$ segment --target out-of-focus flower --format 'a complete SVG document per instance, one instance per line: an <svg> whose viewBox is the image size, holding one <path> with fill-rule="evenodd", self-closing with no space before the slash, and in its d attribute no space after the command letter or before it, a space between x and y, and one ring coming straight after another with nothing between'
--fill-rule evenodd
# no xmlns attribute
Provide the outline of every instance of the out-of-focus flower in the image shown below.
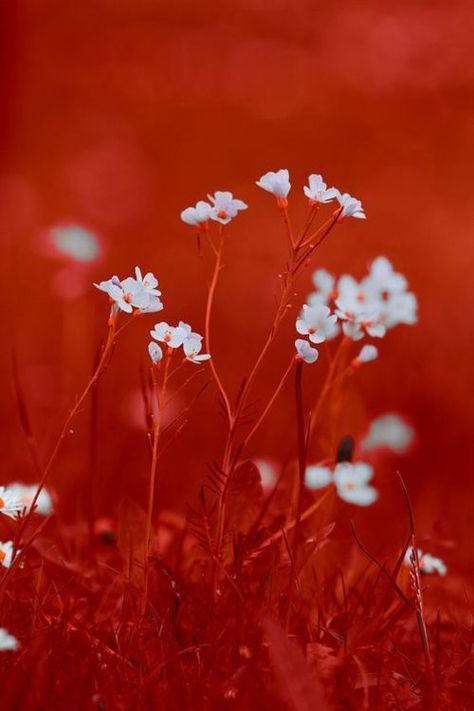
<svg viewBox="0 0 474 711"><path fill-rule="evenodd" d="M443 577L447 572L447 566L441 559L428 553L424 553L419 549L417 549L420 571L421 573L430 575L431 574L438 574ZM411 567L413 559L413 548L409 547L406 552L404 560L405 565Z"/></svg>
<svg viewBox="0 0 474 711"><path fill-rule="evenodd" d="M10 489L0 485L0 513L8 516L12 518L15 518L18 512L22 510L23 507L21 502L19 499Z"/></svg>
<svg viewBox="0 0 474 711"><path fill-rule="evenodd" d="M353 363L356 365L370 362L378 358L378 350L375 346L371 345L364 345L361 350L358 356L354 359Z"/></svg>
<svg viewBox="0 0 474 711"><path fill-rule="evenodd" d="M301 339L295 339L295 347L297 352L296 359L310 364L314 363L318 359L319 355L318 351L309 344L307 340Z"/></svg>
<svg viewBox="0 0 474 711"><path fill-rule="evenodd" d="M8 633L8 631L4 628L0 628L0 651L7 651L14 650L18 649L19 645L18 641L15 637Z"/></svg>
<svg viewBox="0 0 474 711"><path fill-rule="evenodd" d="M13 541L8 541L6 542L0 542L0 565L4 567L9 568L11 565L13 558Z"/></svg>
<svg viewBox="0 0 474 711"><path fill-rule="evenodd" d="M362 206L361 201L346 193L341 194L339 190L336 189L335 196L342 210L338 220L342 220L346 217L352 217L362 219L366 219L366 215Z"/></svg>
<svg viewBox="0 0 474 711"><path fill-rule="evenodd" d="M180 217L182 221L189 225L198 227L201 231L207 229L207 224L211 216L212 208L210 204L204 201L198 201L194 207L189 207L181 212Z"/></svg>
<svg viewBox="0 0 474 711"><path fill-rule="evenodd" d="M255 459L253 462L259 471L262 488L264 492L268 492L269 490L273 489L277 481L277 468L275 463L269 460L265 459Z"/></svg>
<svg viewBox="0 0 474 711"><path fill-rule="evenodd" d="M336 188L333 187L328 189L326 184L323 180L322 176L318 174L311 174L308 178L309 186L304 186L303 190L306 197L309 199L310 205L324 204L328 203L336 197L338 192Z"/></svg>
<svg viewBox="0 0 474 711"><path fill-rule="evenodd" d="M213 196L208 194L208 197L212 205L210 213L210 219L217 221L224 225L229 223L238 213L238 211L246 209L248 206L241 200L234 198L232 193L227 191L216 191Z"/></svg>
<svg viewBox="0 0 474 711"><path fill-rule="evenodd" d="M318 344L334 337L336 330L337 315L331 315L328 307L322 304L312 306L304 305L299 317L296 321L296 329L299 334L309 336L309 340L313 343Z"/></svg>
<svg viewBox="0 0 474 711"><path fill-rule="evenodd" d="M399 415L392 413L387 413L377 418L371 422L368 432L361 444L362 449L366 451L370 451L381 448L387 448L398 454L402 454L407 451L412 444L415 438L415 433L412 427L405 422Z"/></svg>
<svg viewBox="0 0 474 711"><path fill-rule="evenodd" d="M322 269L318 269L313 274L312 278L316 291L312 293L308 296L308 305L313 306L319 304L327 305L330 299L335 296L335 291L336 281L334 276L326 270Z"/></svg>
<svg viewBox="0 0 474 711"><path fill-rule="evenodd" d="M148 352L151 359L154 364L155 364L161 361L163 357L163 353L162 349L158 345L158 344L153 341L148 344Z"/></svg>
<svg viewBox="0 0 474 711"><path fill-rule="evenodd" d="M336 486L339 497L349 503L361 506L367 506L372 504L378 497L378 493L376 489L368 485L368 481L373 477L373 469L369 464L361 462L355 463L343 462L336 465L334 472L334 482Z"/></svg>
<svg viewBox="0 0 474 711"><path fill-rule="evenodd" d="M8 485L8 489L11 494L18 499L22 509L25 509L27 514L28 513L37 491L38 487L37 485L25 485L18 482L14 482ZM46 516L53 512L53 502L51 494L45 487L42 488L35 504L35 512L40 515Z"/></svg>
<svg viewBox="0 0 474 711"><path fill-rule="evenodd" d="M165 322L162 322L155 324L154 329L150 333L151 336L158 341L166 344L170 348L175 349L181 347L188 335L186 329L182 326L173 327Z"/></svg>
<svg viewBox="0 0 474 711"><path fill-rule="evenodd" d="M281 169L275 172L270 171L263 175L256 183L261 188L271 193L276 197L278 205L281 207L286 207L288 203L287 200L287 196L291 188L289 177L289 171L286 169Z"/></svg>
<svg viewBox="0 0 474 711"><path fill-rule="evenodd" d="M197 364L210 359L212 357L208 354L200 354L202 347L202 337L198 336L199 337L187 337L183 344L183 349L187 360Z"/></svg>
<svg viewBox="0 0 474 711"><path fill-rule="evenodd" d="M48 251L52 251L77 263L84 264L94 262L101 254L101 246L99 240L95 234L81 225L71 224L64 224L51 227L48 232L49 241L51 246Z"/></svg>
<svg viewBox="0 0 474 711"><path fill-rule="evenodd" d="M337 308L336 313L342 324L344 334L354 340L362 339L364 331L370 336L379 338L385 336L386 328L381 318L380 305L375 294L371 293L362 283L358 283L354 278L349 275L345 275L339 279L337 288L338 296L335 302Z"/></svg>
<svg viewBox="0 0 474 711"><path fill-rule="evenodd" d="M363 283L370 289L374 289L378 292L383 292L387 294L403 293L407 288L407 280L405 276L400 273L395 272L391 263L385 256L380 256L373 260L369 270L369 275Z"/></svg>
<svg viewBox="0 0 474 711"><path fill-rule="evenodd" d="M308 489L318 489L329 485L332 481L332 471L327 467L316 465L311 465L306 468L305 475L305 483Z"/></svg>

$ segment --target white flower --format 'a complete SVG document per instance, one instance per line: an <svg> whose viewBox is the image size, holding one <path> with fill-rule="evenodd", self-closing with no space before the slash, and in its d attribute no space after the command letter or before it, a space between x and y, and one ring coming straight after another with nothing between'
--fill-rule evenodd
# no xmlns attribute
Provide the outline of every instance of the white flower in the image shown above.
<svg viewBox="0 0 474 711"><path fill-rule="evenodd" d="M21 483L15 482L8 485L9 492L18 499L22 509L24 509L28 512L38 489L38 485L25 485ZM53 503L51 495L45 487L42 488L35 504L35 511L37 514L45 516L53 512Z"/></svg>
<svg viewBox="0 0 474 711"><path fill-rule="evenodd" d="M201 362L209 360L212 357L208 354L200 354L202 347L202 337L200 336L195 337L194 336L186 338L183 344L183 349L187 360L197 364Z"/></svg>
<svg viewBox="0 0 474 711"><path fill-rule="evenodd" d="M373 470L370 465L362 462L356 463L343 462L336 465L334 472L334 482L336 485L338 495L346 502L361 506L366 506L371 505L378 497L378 491L366 483L373 477Z"/></svg>
<svg viewBox="0 0 474 711"><path fill-rule="evenodd" d="M151 359L154 364L155 364L161 361L163 357L163 352L161 348L153 341L148 344L148 352Z"/></svg>
<svg viewBox="0 0 474 711"><path fill-rule="evenodd" d="M233 198L233 193L226 191L216 191L214 195L215 196L207 195L212 205L210 213L210 218L223 224L227 224L234 218L235 218L239 210L247 209L248 206L241 200Z"/></svg>
<svg viewBox="0 0 474 711"><path fill-rule="evenodd" d="M181 347L188 335L186 329L182 326L173 327L164 321L156 324L150 334L155 340L165 343L169 348L175 349Z"/></svg>
<svg viewBox="0 0 474 711"><path fill-rule="evenodd" d="M316 290L309 295L307 300L308 306L314 306L320 304L327 305L330 300L336 295L335 287L336 285L336 281L333 275L324 269L318 269L313 273L312 280Z"/></svg>
<svg viewBox="0 0 474 711"><path fill-rule="evenodd" d="M18 497L13 493L12 493L10 489L0 485L0 512L14 519L16 515L23 507L21 502Z"/></svg>
<svg viewBox="0 0 474 711"><path fill-rule="evenodd" d="M305 483L308 489L316 489L324 487L328 485L332 482L332 473L329 468L317 465L313 465L306 468L305 475Z"/></svg>
<svg viewBox="0 0 474 711"><path fill-rule="evenodd" d="M180 215L181 220L187 224L192 226L196 226L204 230L211 216L212 208L210 204L204 201L198 201L194 207L189 207L182 211Z"/></svg>
<svg viewBox="0 0 474 711"><path fill-rule="evenodd" d="M261 188L273 194L277 199L278 204L282 207L286 207L287 203L287 196L291 188L291 185L289 179L289 171L286 169L281 169L275 172L270 171L263 175L256 183Z"/></svg>
<svg viewBox="0 0 474 711"><path fill-rule="evenodd" d="M379 256L371 264L368 277L362 282L367 285L369 289L374 289L379 292L384 292L389 294L400 293L406 291L407 285L407 279L401 274L394 271L391 263L385 256Z"/></svg>
<svg viewBox="0 0 474 711"><path fill-rule="evenodd" d="M19 643L17 639L13 636L9 634L5 628L0 628L0 651L6 651L15 650L19 648Z"/></svg>
<svg viewBox="0 0 474 711"><path fill-rule="evenodd" d="M309 186L303 186L304 193L309 200L311 204L324 204L328 203L336 197L338 192L336 188L333 187L328 189L326 184L323 180L322 176L318 174L311 174L308 179Z"/></svg>
<svg viewBox="0 0 474 711"><path fill-rule="evenodd" d="M0 542L0 565L4 567L9 568L12 562L13 558L13 541L8 541L4 543Z"/></svg>
<svg viewBox="0 0 474 711"><path fill-rule="evenodd" d="M339 190L336 190L335 196L341 207L343 208L339 218L341 220L346 217L352 217L362 219L366 219L366 217L361 201L351 196L347 193L341 194Z"/></svg>
<svg viewBox="0 0 474 711"><path fill-rule="evenodd" d="M388 413L372 421L367 434L363 440L361 446L365 451L369 451L380 448L387 448L398 454L406 452L413 442L415 438L415 433L412 427L405 422L398 414Z"/></svg>
<svg viewBox="0 0 474 711"><path fill-rule="evenodd" d="M264 459L255 459L253 462L259 471L262 489L267 492L272 489L273 489L278 479L276 464L270 460Z"/></svg>
<svg viewBox="0 0 474 711"><path fill-rule="evenodd" d="M419 562L420 572L424 574L438 574L442 576L446 575L447 571L447 567L443 560L428 553L424 553L419 549L417 549L418 558ZM404 564L411 568L413 556L413 548L409 547L406 552L404 559Z"/></svg>
<svg viewBox="0 0 474 711"><path fill-rule="evenodd" d="M147 272L143 278L140 268L136 265L135 269L136 281L142 286L149 298L148 305L141 308L140 311L148 313L154 313L163 309L163 305L159 298L161 296L161 292L156 288L158 285L158 281L152 272Z"/></svg>
<svg viewBox="0 0 474 711"><path fill-rule="evenodd" d="M326 306L322 304L317 304L313 306L304 305L299 317L296 321L296 329L299 334L304 335L308 335L311 342L317 344L321 343L328 339L332 338L334 335L337 318L336 314L330 315L330 309Z"/></svg>
<svg viewBox="0 0 474 711"><path fill-rule="evenodd" d="M378 350L375 346L371 345L364 345L361 350L359 354L355 360L357 364L367 363L377 359L378 355Z"/></svg>
<svg viewBox="0 0 474 711"><path fill-rule="evenodd" d="M127 277L126 279L122 280L115 276L108 280L95 285L98 289L107 293L112 301L114 301L118 308L127 313L131 313L134 307L144 312L152 312L161 310L163 306L159 298L160 293L152 284L158 284L156 278L150 273L146 274L144 279L141 278L141 272L137 266L136 271L138 278Z"/></svg>
<svg viewBox="0 0 474 711"><path fill-rule="evenodd" d="M106 292L110 297L110 291L112 286L120 287L121 285L120 280L118 276L114 275L108 280L101 281L99 284L95 283L94 282L94 286L100 290Z"/></svg>
<svg viewBox="0 0 474 711"><path fill-rule="evenodd" d="M338 297L335 302L337 308L336 313L338 317L343 323L343 331L345 335L356 341L363 337L365 330L371 337L383 337L387 331L382 319L379 300L375 294L369 291L363 283L359 283L349 275L345 275L338 280Z"/></svg>
<svg viewBox="0 0 474 711"><path fill-rule="evenodd" d="M309 364L316 362L319 356L317 349L311 347L307 340L301 339L295 339L295 347L297 352L296 356L297 360L301 360Z"/></svg>

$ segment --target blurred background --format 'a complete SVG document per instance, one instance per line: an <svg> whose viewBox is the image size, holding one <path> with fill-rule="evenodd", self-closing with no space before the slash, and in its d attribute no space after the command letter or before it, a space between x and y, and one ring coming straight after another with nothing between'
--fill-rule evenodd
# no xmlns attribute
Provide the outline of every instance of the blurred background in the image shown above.
<svg viewBox="0 0 474 711"><path fill-rule="evenodd" d="M339 433L360 436L372 418L389 411L403 414L417 431L417 443L408 457L386 461L377 472L376 484L383 492L379 504L363 515L382 531L405 525L406 518L394 471L402 470L412 495L421 534L457 546L443 555L462 569L470 565L473 552L464 527L472 518L474 293L471 286L474 265L472 179L474 124L473 4L467 0L391 2L348 0L330 4L308 0L227 0L221 3L160 0L97 0L93 3L66 3L62 0L21 0L2 4L0 231L3 300L1 366L2 482L38 480L20 423L12 375L14 362L42 459L47 456L67 411L87 380L105 331L108 312L107 298L92 287L92 281L131 274L136 264L158 275L165 305L164 318L172 323L180 317L202 331L211 258L198 256L194 232L179 221L179 211L217 189L230 190L251 206L230 227L226 247L226 269L219 284L213 318L213 357L231 393L235 394L271 324L279 271L285 257L284 232L272 198L254 185L262 173L288 166L292 177L290 211L297 225L304 221L306 205L301 188L312 171L362 200L369 219L344 223L325 243L313 265L362 277L371 259L384 253L407 277L420 302L418 327L398 327L380 343L380 359L356 375L344 404ZM54 468L50 485L59 492L64 516L86 509L91 496L98 515L112 515L125 493L145 501L148 455L140 387L140 369L146 369L148 332L157 319L149 315L125 331L98 392L96 452L91 456L89 407L85 407ZM179 439L171 442L161 464L159 497L162 505L182 511L206 472L206 463L220 456L222 423L216 412L216 393L211 385L194 409ZM248 453L283 462L294 455L293 391L289 383ZM257 397L271 392L285 367L294 336L291 317L259 378ZM300 305L311 288L310 271L301 280ZM322 373L313 371L309 391L316 392Z"/></svg>

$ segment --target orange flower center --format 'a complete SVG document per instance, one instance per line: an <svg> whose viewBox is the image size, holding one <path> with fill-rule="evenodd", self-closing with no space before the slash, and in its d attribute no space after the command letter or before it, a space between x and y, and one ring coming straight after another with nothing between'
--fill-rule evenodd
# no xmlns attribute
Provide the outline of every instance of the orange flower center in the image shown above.
<svg viewBox="0 0 474 711"><path fill-rule="evenodd" d="M3 561L6 557L6 553L2 550L0 550L0 562L4 562Z"/></svg>
<svg viewBox="0 0 474 711"><path fill-rule="evenodd" d="M5 503L3 499L0 496L0 509L4 508L5 507Z"/></svg>
<svg viewBox="0 0 474 711"><path fill-rule="evenodd" d="M220 210L217 214L218 217L222 219L226 219L228 216L226 211L224 210Z"/></svg>

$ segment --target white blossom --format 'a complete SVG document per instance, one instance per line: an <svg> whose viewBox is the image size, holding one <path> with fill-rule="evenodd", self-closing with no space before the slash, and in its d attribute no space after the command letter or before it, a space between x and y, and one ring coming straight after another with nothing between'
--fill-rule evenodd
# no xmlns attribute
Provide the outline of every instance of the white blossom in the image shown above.
<svg viewBox="0 0 474 711"><path fill-rule="evenodd" d="M362 449L366 451L370 451L381 448L387 448L398 454L402 454L407 451L414 441L415 437L415 430L398 415L394 413L387 413L371 421L368 432L361 444Z"/></svg>
<svg viewBox="0 0 474 711"><path fill-rule="evenodd" d="M305 362L309 364L315 363L319 356L319 352L309 344L309 342L303 339L295 339L295 347L297 352L296 359Z"/></svg>
<svg viewBox="0 0 474 711"><path fill-rule="evenodd" d="M441 559L428 553L423 553L419 548L417 550L420 572L424 574L437 574L443 577L447 572L447 566ZM411 567L413 559L413 548L409 547L406 552L404 559L405 565Z"/></svg>
<svg viewBox="0 0 474 711"><path fill-rule="evenodd" d="M373 345L364 345L355 360L357 364L367 363L377 359L378 355L378 349Z"/></svg>
<svg viewBox="0 0 474 711"><path fill-rule="evenodd" d="M11 494L18 499L22 510L29 512L30 509L38 488L38 485L26 485L18 482L14 482L8 485L8 489ZM46 516L53 512L53 502L51 494L47 489L43 487L40 492L35 504L35 512L40 515Z"/></svg>
<svg viewBox="0 0 474 711"><path fill-rule="evenodd" d="M12 518L16 517L17 513L21 511L23 507L21 502L17 495L10 490L10 489L0 485L0 513L8 516Z"/></svg>
<svg viewBox="0 0 474 711"><path fill-rule="evenodd" d="M216 191L214 195L207 195L212 205L210 213L210 218L223 224L228 224L238 213L238 211L246 209L248 206L241 200L234 198L232 193L227 191Z"/></svg>
<svg viewBox="0 0 474 711"><path fill-rule="evenodd" d="M336 197L338 192L336 188L333 187L328 189L326 184L323 180L322 176L318 174L311 174L308 178L309 185L303 188L305 196L309 199L310 204L324 204L328 203Z"/></svg>
<svg viewBox="0 0 474 711"><path fill-rule="evenodd" d="M204 201L198 201L194 207L189 207L183 210L180 215L181 220L187 224L193 226L195 226L201 229L205 229L208 222L211 217L212 208L210 204Z"/></svg>
<svg viewBox="0 0 474 711"><path fill-rule="evenodd" d="M8 631L4 628L0 628L0 651L9 651L18 649L19 645L18 641L15 637L8 633Z"/></svg>
<svg viewBox="0 0 474 711"><path fill-rule="evenodd" d="M308 489L317 489L325 487L333 481L331 469L327 467L316 465L311 465L306 468L305 475L305 483Z"/></svg>
<svg viewBox="0 0 474 711"><path fill-rule="evenodd" d="M336 189L335 196L342 210L339 219L342 219L346 217L352 217L362 219L366 219L366 217L361 201L346 193L341 194L339 190Z"/></svg>
<svg viewBox="0 0 474 711"><path fill-rule="evenodd" d="M376 489L368 485L368 481L373 477L373 469L369 464L361 462L355 463L343 462L336 465L334 472L334 481L339 497L349 503L361 506L367 506L372 504L378 497L378 493Z"/></svg>
<svg viewBox="0 0 474 711"><path fill-rule="evenodd" d="M328 307L322 304L317 304L313 306L304 305L299 317L296 321L296 329L299 334L304 335L308 335L309 339L312 343L319 344L334 337L336 328L337 317L335 314L331 315Z"/></svg>
<svg viewBox="0 0 474 711"><path fill-rule="evenodd" d="M163 357L163 352L159 345L153 341L148 344L148 352L151 359L154 364L155 364L161 361Z"/></svg>
<svg viewBox="0 0 474 711"><path fill-rule="evenodd" d="M256 183L260 187L268 192L272 193L277 199L278 204L282 207L286 207L287 203L287 196L291 188L289 177L289 171L286 169L281 169L275 172L270 171L263 175Z"/></svg>
<svg viewBox="0 0 474 711"><path fill-rule="evenodd" d="M149 334L157 341L165 343L168 348L176 349L182 346L188 335L187 331L184 326L179 325L175 327L170 326L167 322L162 322L155 324L154 328Z"/></svg>
<svg viewBox="0 0 474 711"><path fill-rule="evenodd" d="M133 307L142 312L154 312L162 310L163 306L159 298L162 293L155 288L158 282L151 272L147 273L143 279L140 270L137 266L135 270L137 278L128 277L121 281L116 275L110 279L94 285L100 290L106 292L119 309L127 313L132 313Z"/></svg>
<svg viewBox="0 0 474 711"><path fill-rule="evenodd" d="M186 338L183 344L183 349L187 360L197 364L208 360L212 357L208 354L201 354L200 352L202 348L202 336L191 336Z"/></svg>

